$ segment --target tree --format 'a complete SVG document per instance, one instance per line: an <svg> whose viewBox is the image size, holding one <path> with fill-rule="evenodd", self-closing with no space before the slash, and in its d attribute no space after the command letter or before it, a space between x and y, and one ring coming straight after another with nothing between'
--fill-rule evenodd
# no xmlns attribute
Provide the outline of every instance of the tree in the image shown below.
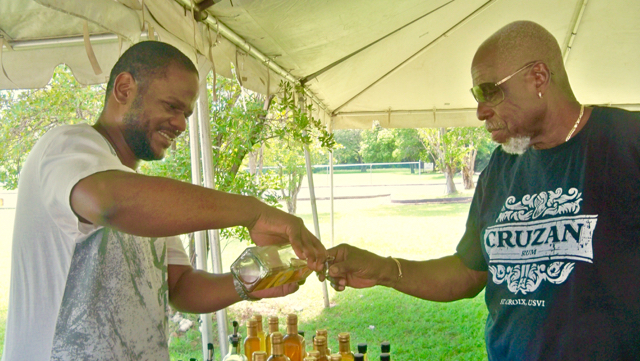
<svg viewBox="0 0 640 361"><path fill-rule="evenodd" d="M394 158L403 162L413 162L418 161L424 157L425 150L420 140L417 129L407 128L397 128L392 130L395 138L395 144L396 148L393 153ZM414 173L414 168L412 164L411 169L411 173Z"/></svg>
<svg viewBox="0 0 640 361"><path fill-rule="evenodd" d="M393 154L393 153L396 148L394 135L392 130L383 128L375 121L371 129L363 130L361 134L362 139L360 148L363 161L367 163L380 163L397 161Z"/></svg>
<svg viewBox="0 0 640 361"><path fill-rule="evenodd" d="M475 186L473 178L475 171L476 160L479 150L486 150L488 145L492 143L489 133L482 127L465 127L463 128L456 128L459 130L462 142L466 144L467 152L463 158L462 169L463 184L465 189L473 189Z"/></svg>
<svg viewBox="0 0 640 361"><path fill-rule="evenodd" d="M104 92L104 86L84 86L77 83L69 69L65 65L54 68L52 79L48 85L41 89L5 91L0 92L0 120L2 125L0 129L0 137L3 141L3 145L0 149L1 168L0 175L0 185L7 189L16 189L21 167L31 149L39 138L53 127L63 124L89 123L95 120L101 111Z"/></svg>
<svg viewBox="0 0 640 361"><path fill-rule="evenodd" d="M361 137L362 130L358 129L353 130L349 129L345 129L343 130L336 130L334 133L334 137L337 144L338 145L334 151L334 157L336 164L344 164L363 163L363 159L360 151L362 136Z"/></svg>

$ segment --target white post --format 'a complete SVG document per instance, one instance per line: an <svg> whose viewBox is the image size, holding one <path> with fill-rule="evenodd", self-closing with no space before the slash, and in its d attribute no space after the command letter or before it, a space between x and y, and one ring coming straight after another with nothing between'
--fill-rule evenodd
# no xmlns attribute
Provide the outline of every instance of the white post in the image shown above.
<svg viewBox="0 0 640 361"><path fill-rule="evenodd" d="M198 134L198 124L195 118L200 118L200 112L198 111L196 116L192 116L189 122L190 147L192 176L192 183L198 185L202 185L201 167L200 158L200 144ZM206 235L205 231L194 232L195 244L196 268L200 270L207 270L206 255ZM203 355L207 356L207 344L212 341L212 323L210 314L200 314L201 321L199 329L201 333ZM201 106L197 104L198 109Z"/></svg>
<svg viewBox="0 0 640 361"><path fill-rule="evenodd" d="M330 215L331 235L331 246L334 247L334 182L333 151L331 151L330 154L329 172L330 174Z"/></svg>

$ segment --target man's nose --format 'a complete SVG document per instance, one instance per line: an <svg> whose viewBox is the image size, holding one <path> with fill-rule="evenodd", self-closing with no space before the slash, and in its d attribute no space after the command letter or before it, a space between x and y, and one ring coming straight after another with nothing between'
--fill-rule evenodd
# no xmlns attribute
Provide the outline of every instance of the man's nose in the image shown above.
<svg viewBox="0 0 640 361"><path fill-rule="evenodd" d="M477 107L476 114L477 118L482 121L486 121L486 120L491 118L494 114L494 111L492 107L487 106L485 102L480 102Z"/></svg>
<svg viewBox="0 0 640 361"><path fill-rule="evenodd" d="M181 113L172 118L171 123L173 127L181 133L185 131L186 129L187 123L187 119L185 114Z"/></svg>

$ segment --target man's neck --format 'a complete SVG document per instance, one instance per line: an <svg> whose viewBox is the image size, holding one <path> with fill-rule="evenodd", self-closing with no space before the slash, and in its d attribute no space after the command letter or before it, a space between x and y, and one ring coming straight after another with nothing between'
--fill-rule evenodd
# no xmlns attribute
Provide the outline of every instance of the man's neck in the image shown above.
<svg viewBox="0 0 640 361"><path fill-rule="evenodd" d="M98 120L93 126L112 146L122 164L134 170L137 169L139 161L135 156L127 144L121 132L113 125L111 125L103 119L104 114L102 114Z"/></svg>

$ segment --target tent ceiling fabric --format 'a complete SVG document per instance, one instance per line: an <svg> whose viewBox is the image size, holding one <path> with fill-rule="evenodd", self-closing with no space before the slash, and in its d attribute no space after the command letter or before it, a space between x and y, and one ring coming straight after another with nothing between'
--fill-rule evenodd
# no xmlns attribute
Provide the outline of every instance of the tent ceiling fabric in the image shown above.
<svg viewBox="0 0 640 361"><path fill-rule="evenodd" d="M426 127L480 125L475 116L475 103L469 92L471 59L479 44L500 27L514 20L531 20L541 24L554 34L565 51L575 25L578 29L565 64L577 98L587 104L617 105L640 111L640 70L635 59L640 55L640 2L633 0L417 0L394 2L382 0L325 1L307 0L222 0L208 9L209 19L203 23L194 23L189 0L1 0L0 5L0 34L3 38L2 65L10 80L0 71L0 89L43 87L48 81L55 65L67 63L79 81L86 84L104 82L119 54L151 28L164 41L174 44L195 61L202 57L213 60L217 74L231 77L233 63L245 87L257 91L274 93L283 76L300 80L321 105L316 115L334 129L370 127L374 119L385 127ZM95 75L82 40L84 19L88 20L92 46L103 73ZM246 52L255 49L290 75L267 71L267 64ZM247 43L243 50L216 25L217 20ZM45 46L36 44L45 39Z"/></svg>

